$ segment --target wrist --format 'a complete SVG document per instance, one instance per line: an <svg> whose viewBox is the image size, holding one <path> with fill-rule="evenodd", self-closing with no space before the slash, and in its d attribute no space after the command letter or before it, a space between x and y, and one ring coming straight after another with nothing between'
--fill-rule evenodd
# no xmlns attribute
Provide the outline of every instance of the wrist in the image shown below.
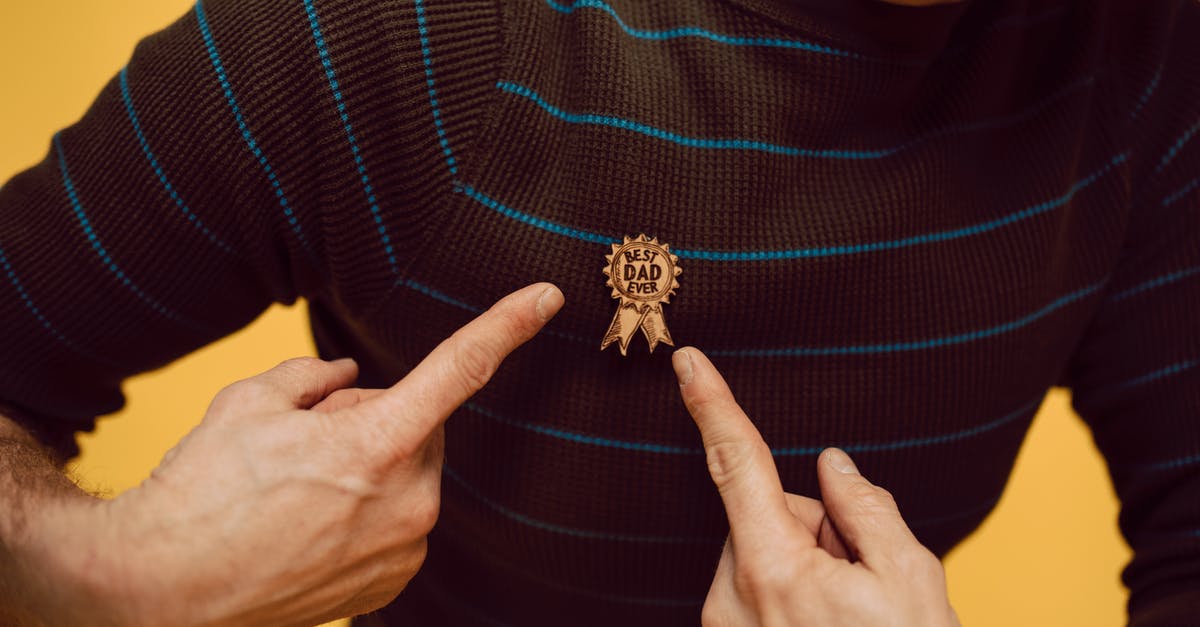
<svg viewBox="0 0 1200 627"><path fill-rule="evenodd" d="M76 496L55 499L31 509L28 515L29 532L27 541L13 550L14 574L21 580L31 613L48 625L67 624L123 625L138 622L132 612L136 605L127 602L137 596L126 568L125 544L115 537L108 521L108 502L81 493Z"/></svg>

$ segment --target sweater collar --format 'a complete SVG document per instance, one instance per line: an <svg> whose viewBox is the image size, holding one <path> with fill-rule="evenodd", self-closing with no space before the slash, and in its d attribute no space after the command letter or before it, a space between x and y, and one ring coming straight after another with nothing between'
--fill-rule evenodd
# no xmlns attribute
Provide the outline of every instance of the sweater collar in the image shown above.
<svg viewBox="0 0 1200 627"><path fill-rule="evenodd" d="M878 0L728 0L734 4L763 15L806 35L846 46L869 55L902 58L932 58L946 48L954 28L968 9L968 1L919 7L897 5Z"/></svg>

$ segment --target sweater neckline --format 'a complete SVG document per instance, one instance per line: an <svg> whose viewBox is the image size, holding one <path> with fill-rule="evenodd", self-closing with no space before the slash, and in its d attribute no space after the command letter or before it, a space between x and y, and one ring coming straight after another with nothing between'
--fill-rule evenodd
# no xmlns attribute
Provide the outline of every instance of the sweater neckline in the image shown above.
<svg viewBox="0 0 1200 627"><path fill-rule="evenodd" d="M867 55L903 59L924 59L934 57L947 47L949 39L960 19L967 11L970 0L926 6L903 6L879 0L727 0L733 4L771 19L788 28L832 42L837 42Z"/></svg>

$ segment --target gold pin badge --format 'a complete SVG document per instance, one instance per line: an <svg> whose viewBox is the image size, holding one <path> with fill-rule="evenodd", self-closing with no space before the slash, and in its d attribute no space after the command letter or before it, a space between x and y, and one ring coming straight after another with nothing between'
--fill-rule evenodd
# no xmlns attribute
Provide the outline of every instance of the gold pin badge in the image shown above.
<svg viewBox="0 0 1200 627"><path fill-rule="evenodd" d="M670 297L679 286L676 278L681 272L677 256L670 253L669 246L643 234L634 238L626 236L622 244L612 243L612 254L606 256L607 264L603 271L608 277L606 285L612 288L612 297L619 300L618 308L608 331L601 344L601 350L617 341L622 355L626 355L629 342L638 329L642 330L648 341L651 353L659 342L674 346L662 312L662 305L668 303Z"/></svg>

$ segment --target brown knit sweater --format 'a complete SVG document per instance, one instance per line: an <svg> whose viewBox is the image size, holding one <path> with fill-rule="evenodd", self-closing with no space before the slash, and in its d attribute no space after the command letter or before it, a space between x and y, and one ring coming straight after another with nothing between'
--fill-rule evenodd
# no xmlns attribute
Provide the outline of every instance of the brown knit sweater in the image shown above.
<svg viewBox="0 0 1200 627"><path fill-rule="evenodd" d="M1125 575L1135 624L1191 623L1200 615L1200 83L1200 6L1193 0L979 0L918 10L866 0L401 0L206 0L169 29L146 39L80 122L56 136L46 160L0 188L0 400L43 438L71 455L74 433L121 406L120 383L242 327L272 303L307 298L322 357L356 356L365 386L390 385L450 332L511 289L544 279L560 285L568 304L545 332L510 358L489 386L448 421L442 513L422 571L384 616L399 625L695 625L728 527L693 425L678 398L666 347L597 350L617 306L601 272L611 243L643 232L671 245L684 271L665 317L677 344L696 344L712 356L773 450L786 490L816 496L813 455L838 444L895 497L918 538L941 555L974 529L997 501L1032 415L1049 386L1067 385L1107 459L1122 504L1121 527L1136 553Z"/></svg>

